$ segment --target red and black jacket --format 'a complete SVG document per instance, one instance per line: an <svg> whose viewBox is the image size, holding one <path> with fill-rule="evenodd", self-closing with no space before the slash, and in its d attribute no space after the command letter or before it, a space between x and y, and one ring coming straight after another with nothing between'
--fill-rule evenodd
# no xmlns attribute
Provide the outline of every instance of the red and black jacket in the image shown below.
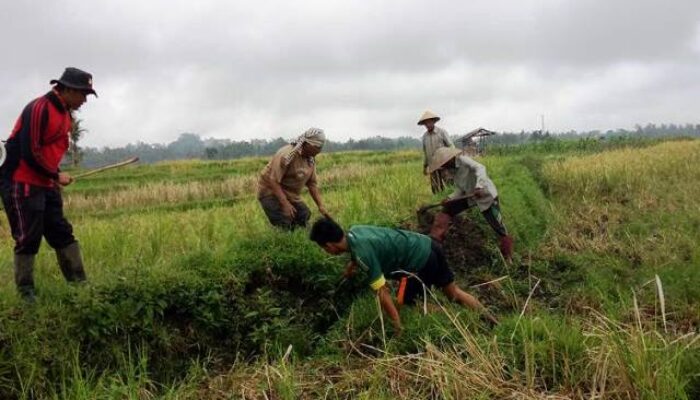
<svg viewBox="0 0 700 400"><path fill-rule="evenodd" d="M57 92L52 91L34 100L27 105L18 119L12 132L6 144L7 158L2 168L4 177L15 181L43 187L54 187L54 181L58 179L59 165L69 146L69 134L72 122L71 114Z"/></svg>

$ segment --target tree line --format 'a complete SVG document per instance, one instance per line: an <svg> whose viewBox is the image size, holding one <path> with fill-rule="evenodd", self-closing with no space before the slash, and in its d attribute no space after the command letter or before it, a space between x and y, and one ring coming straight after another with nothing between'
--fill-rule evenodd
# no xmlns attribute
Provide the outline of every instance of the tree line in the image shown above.
<svg viewBox="0 0 700 400"><path fill-rule="evenodd" d="M155 144L139 142L121 147L92 148L94 147L79 148L77 140L73 143L72 151L67 156L66 163L91 167L117 162L129 157L138 156L142 162L149 163L167 160L194 159L219 160L232 159L251 156L270 156L289 141L282 138L270 139L257 139L238 141L227 139L202 138L194 133L183 133L174 141L167 144ZM627 137L659 138L666 137L700 137L700 124L687 124L683 125L671 124L648 124L643 126L638 124L632 130L622 129L602 131L597 130L581 132L573 131L563 132L535 131L505 132L486 138L486 146L513 145L546 140L572 140L584 138L604 139L608 138ZM352 139L344 142L327 141L324 152L363 150L389 150L418 149L422 147L421 137L406 137L390 138L376 136L358 140ZM79 132L78 139L88 133L84 126L78 125ZM453 135L456 144L461 135Z"/></svg>

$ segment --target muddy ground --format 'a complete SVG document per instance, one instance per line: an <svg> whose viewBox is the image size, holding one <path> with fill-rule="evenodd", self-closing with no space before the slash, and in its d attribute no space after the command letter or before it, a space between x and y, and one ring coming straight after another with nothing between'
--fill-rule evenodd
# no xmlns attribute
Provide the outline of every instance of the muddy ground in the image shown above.
<svg viewBox="0 0 700 400"><path fill-rule="evenodd" d="M487 232L475 222L473 216L467 212L455 217L442 244L448 263L455 273L462 278L470 278L478 267L490 265L494 256L487 248ZM408 223L402 228L428 234L436 213L431 211L417 213L417 223Z"/></svg>
<svg viewBox="0 0 700 400"><path fill-rule="evenodd" d="M477 219L483 217L474 209L455 216L442 245L447 261L456 276L457 284L477 297L492 310L506 311L514 309L516 305L512 296L502 287L502 281L475 287L470 287L497 279L507 273L496 248L496 239L494 234ZM438 211L429 210L417 213L415 221L403 224L400 228L428 234L435 215Z"/></svg>

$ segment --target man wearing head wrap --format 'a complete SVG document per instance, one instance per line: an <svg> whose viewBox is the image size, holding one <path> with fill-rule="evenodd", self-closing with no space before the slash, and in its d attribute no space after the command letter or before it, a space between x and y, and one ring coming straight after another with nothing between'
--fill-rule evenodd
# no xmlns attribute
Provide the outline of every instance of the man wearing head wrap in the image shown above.
<svg viewBox="0 0 700 400"><path fill-rule="evenodd" d="M322 129L310 128L290 144L283 147L277 152L262 171L258 183L258 199L271 224L284 229L291 230L299 226L305 227L310 216L310 211L300 196L302 189L306 186L320 213L325 216L329 216L323 205L322 199L317 185L315 157L321 150L325 142L325 135Z"/></svg>

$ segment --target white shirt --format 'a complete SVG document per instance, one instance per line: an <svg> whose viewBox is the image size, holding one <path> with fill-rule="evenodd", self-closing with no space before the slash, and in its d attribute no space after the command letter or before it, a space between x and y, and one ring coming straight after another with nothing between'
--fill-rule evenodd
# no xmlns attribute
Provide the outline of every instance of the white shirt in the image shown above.
<svg viewBox="0 0 700 400"><path fill-rule="evenodd" d="M484 190L485 195L479 198L474 198L481 211L487 210L492 204L498 193L495 185L490 179L487 174L484 166L465 154L461 154L456 157L456 171L454 177L455 192L448 197L454 198L470 194L477 188Z"/></svg>
<svg viewBox="0 0 700 400"><path fill-rule="evenodd" d="M432 132L427 131L424 133L422 138L424 155L424 167L428 166L432 159L433 155L438 148L445 147L454 147L447 131L436 126Z"/></svg>

